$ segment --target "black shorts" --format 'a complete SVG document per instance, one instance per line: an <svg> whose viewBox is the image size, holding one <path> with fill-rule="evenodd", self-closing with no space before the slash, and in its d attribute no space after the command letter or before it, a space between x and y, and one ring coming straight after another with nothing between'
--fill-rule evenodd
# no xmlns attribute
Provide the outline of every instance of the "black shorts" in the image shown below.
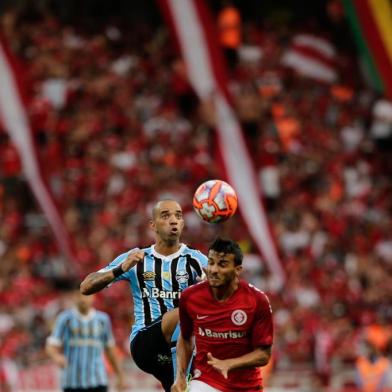
<svg viewBox="0 0 392 392"><path fill-rule="evenodd" d="M171 354L171 350L162 333L161 324L161 319L158 319L148 326L140 330L131 342L130 348L133 359L138 367L145 372L151 374L160 381L165 391L169 392L174 380L172 359Z"/></svg>
<svg viewBox="0 0 392 392"><path fill-rule="evenodd" d="M107 386L96 386L98 387L86 388L64 388L63 391L66 392L107 392Z"/></svg>

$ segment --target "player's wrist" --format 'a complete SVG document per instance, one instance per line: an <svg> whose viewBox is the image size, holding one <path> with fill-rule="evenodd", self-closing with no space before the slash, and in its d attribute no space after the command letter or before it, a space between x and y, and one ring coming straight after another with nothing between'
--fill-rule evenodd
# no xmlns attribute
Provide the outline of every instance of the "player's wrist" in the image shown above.
<svg viewBox="0 0 392 392"><path fill-rule="evenodd" d="M228 372L236 369L238 365L236 361L232 359L225 359L227 360L223 360L225 361L225 366L226 364L227 370Z"/></svg>
<svg viewBox="0 0 392 392"><path fill-rule="evenodd" d="M182 377L176 377L175 382L174 380L174 384L181 386L181 385L185 387L186 387L187 383L187 381L186 377L184 377L180 376Z"/></svg>
<svg viewBox="0 0 392 392"><path fill-rule="evenodd" d="M185 380L186 382L187 374L186 370L177 369L176 379L180 381Z"/></svg>
<svg viewBox="0 0 392 392"><path fill-rule="evenodd" d="M115 278L116 278L120 276L125 272L122 268L122 264L121 264L117 266L112 270L114 277Z"/></svg>

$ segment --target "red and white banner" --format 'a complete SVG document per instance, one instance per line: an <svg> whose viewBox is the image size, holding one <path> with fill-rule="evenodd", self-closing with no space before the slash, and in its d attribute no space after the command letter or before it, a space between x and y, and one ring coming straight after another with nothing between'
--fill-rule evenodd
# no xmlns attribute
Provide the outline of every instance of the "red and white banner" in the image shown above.
<svg viewBox="0 0 392 392"><path fill-rule="evenodd" d="M5 44L0 38L0 121L18 151L21 162L22 162L23 172L28 182L54 233L60 249L69 260L72 260L72 253L67 234L63 222L47 187L41 175L39 166L35 151L32 133L22 97L21 84L18 80L18 74L14 68L15 60L7 49Z"/></svg>
<svg viewBox="0 0 392 392"><path fill-rule="evenodd" d="M231 105L225 77L225 69L221 52L216 40L216 34L213 21L204 0L161 0L160 3L172 26L181 50L183 58L186 64L190 81L200 100L208 100L213 102L216 118L216 125L221 153L229 181L236 190L239 198L239 205L241 213L255 242L268 265L271 272L276 279L275 283L279 286L284 282L284 273L268 224L267 218L262 203L258 183L251 158L248 152L239 122Z"/></svg>
<svg viewBox="0 0 392 392"><path fill-rule="evenodd" d="M284 53L282 59L283 64L294 69L298 73L307 77L328 83L334 83L337 79L337 74L335 61L336 59L336 51L332 44L327 40L311 34L299 34L294 37L292 41L291 48Z"/></svg>

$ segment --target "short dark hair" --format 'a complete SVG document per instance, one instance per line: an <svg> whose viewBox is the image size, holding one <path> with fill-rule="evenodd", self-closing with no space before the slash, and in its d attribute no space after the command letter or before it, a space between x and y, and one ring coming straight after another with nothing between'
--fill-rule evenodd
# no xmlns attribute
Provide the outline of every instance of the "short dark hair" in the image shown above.
<svg viewBox="0 0 392 392"><path fill-rule="evenodd" d="M218 253L231 254L235 255L234 256L234 261L236 266L241 265L242 265L243 255L243 254L240 247L237 242L234 241L229 239L223 239L219 237L218 236L210 246L208 250L212 250Z"/></svg>
<svg viewBox="0 0 392 392"><path fill-rule="evenodd" d="M151 219L154 220L158 215L159 211L160 203L168 201L174 202L178 204L180 204L177 201L171 198L166 198L158 201L156 203L153 207L152 210Z"/></svg>

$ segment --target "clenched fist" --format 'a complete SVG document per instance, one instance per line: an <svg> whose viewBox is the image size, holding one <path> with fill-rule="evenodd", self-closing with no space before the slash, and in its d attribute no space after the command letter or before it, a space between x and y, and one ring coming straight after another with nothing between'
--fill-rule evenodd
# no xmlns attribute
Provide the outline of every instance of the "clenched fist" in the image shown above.
<svg viewBox="0 0 392 392"><path fill-rule="evenodd" d="M121 265L122 270L125 272L129 271L132 268L138 263L142 261L144 257L145 252L141 250L137 248L138 249L135 249L129 253L126 259Z"/></svg>

